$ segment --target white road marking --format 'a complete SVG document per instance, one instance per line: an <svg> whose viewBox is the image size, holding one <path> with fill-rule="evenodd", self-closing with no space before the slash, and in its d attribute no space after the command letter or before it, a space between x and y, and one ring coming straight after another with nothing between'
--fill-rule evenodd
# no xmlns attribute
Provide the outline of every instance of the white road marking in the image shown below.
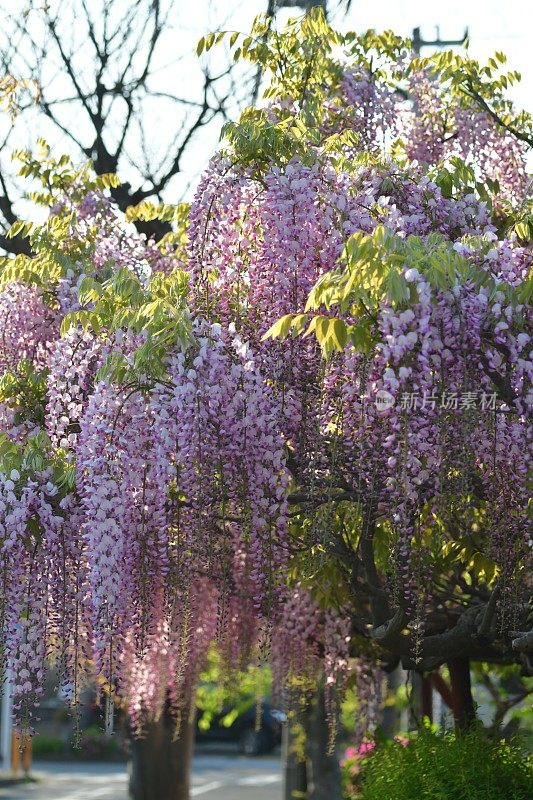
<svg viewBox="0 0 533 800"><path fill-rule="evenodd" d="M203 794L213 791L220 788L224 787L225 783L218 781L213 781L213 782L199 786L191 788L190 794L194 797Z"/></svg>
<svg viewBox="0 0 533 800"><path fill-rule="evenodd" d="M81 790L73 794L72 794L60 799L63 800L97 800L102 797L109 796L111 792L110 787L103 788L94 790Z"/></svg>
<svg viewBox="0 0 533 800"><path fill-rule="evenodd" d="M254 775L227 781L216 781L195 787L191 788L191 796L193 797L208 793L217 789L225 787L238 786L258 787L270 785L282 781L280 776L274 773L265 775Z"/></svg>
<svg viewBox="0 0 533 800"><path fill-rule="evenodd" d="M252 786L259 787L268 785L282 781L281 780L281 776L274 774L267 774L265 775L255 775L241 778L236 781L236 785L243 786Z"/></svg>

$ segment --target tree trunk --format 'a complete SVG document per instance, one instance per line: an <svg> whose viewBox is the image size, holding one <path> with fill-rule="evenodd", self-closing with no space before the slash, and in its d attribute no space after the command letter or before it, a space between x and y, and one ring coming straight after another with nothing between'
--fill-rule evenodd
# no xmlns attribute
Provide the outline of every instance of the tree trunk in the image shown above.
<svg viewBox="0 0 533 800"><path fill-rule="evenodd" d="M428 719L431 724L433 721L433 688L430 676L423 675L421 681L421 706L422 716Z"/></svg>
<svg viewBox="0 0 533 800"><path fill-rule="evenodd" d="M283 753L284 775L284 800L301 800L306 797L307 791L307 774L306 761L299 757L294 748L294 733L291 719L284 723L282 747Z"/></svg>
<svg viewBox="0 0 533 800"><path fill-rule="evenodd" d="M329 732L325 709L324 690L320 687L305 719L307 762L307 779L308 783L307 800L342 800L341 775L339 763L336 753L328 755L328 746Z"/></svg>
<svg viewBox="0 0 533 800"><path fill-rule="evenodd" d="M409 694L408 721L408 729L414 732L420 728L422 720L422 675L418 671L414 670L410 673L410 680L411 690Z"/></svg>
<svg viewBox="0 0 533 800"><path fill-rule="evenodd" d="M132 800L189 800L190 774L195 725L194 720L183 721L180 736L173 742L173 724L169 715L165 713L158 722L148 725L143 739L131 739L131 758L129 766L129 795Z"/></svg>
<svg viewBox="0 0 533 800"><path fill-rule="evenodd" d="M453 712L453 696L450 688L444 679L440 674L438 670L431 675L432 683L446 705Z"/></svg>
<svg viewBox="0 0 533 800"><path fill-rule="evenodd" d="M452 708L455 724L456 731L462 731L470 727L476 719L476 713L472 695L469 660L467 657L463 656L450 660L447 665L449 670L453 708Z"/></svg>
<svg viewBox="0 0 533 800"><path fill-rule="evenodd" d="M399 733L401 726L401 715L396 700L397 692L404 680L403 669L398 665L393 671L387 674L387 701L383 710L383 717L381 727L384 735L388 738L392 738Z"/></svg>

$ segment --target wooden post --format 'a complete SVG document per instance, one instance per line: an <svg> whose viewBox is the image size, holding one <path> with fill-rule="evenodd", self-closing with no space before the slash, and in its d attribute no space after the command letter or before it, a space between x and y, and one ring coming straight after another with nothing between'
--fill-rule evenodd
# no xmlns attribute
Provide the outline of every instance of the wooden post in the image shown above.
<svg viewBox="0 0 533 800"><path fill-rule="evenodd" d="M387 701L383 710L383 715L382 728L384 735L388 738L392 738L399 733L401 726L401 714L398 709L396 702L391 702L404 680L404 674L400 664L391 672L386 675L387 695Z"/></svg>
<svg viewBox="0 0 533 800"><path fill-rule="evenodd" d="M431 676L427 676L423 675L421 679L421 712L423 717L427 718L431 722L433 722L433 688L431 680Z"/></svg>

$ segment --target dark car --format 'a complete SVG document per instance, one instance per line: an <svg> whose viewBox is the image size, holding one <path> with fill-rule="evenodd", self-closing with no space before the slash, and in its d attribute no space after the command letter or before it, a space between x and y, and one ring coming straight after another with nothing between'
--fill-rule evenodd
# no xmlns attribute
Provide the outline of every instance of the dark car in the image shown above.
<svg viewBox="0 0 533 800"><path fill-rule="evenodd" d="M253 702L244 710L228 725L228 717L231 717L231 709L226 709L215 715L207 729L202 729L197 722L196 741L203 743L236 743L241 753L252 756L271 752L281 741L282 725L286 718L285 713L272 707L269 702L265 701L261 705L261 722L258 731L256 727L257 711L256 706Z"/></svg>

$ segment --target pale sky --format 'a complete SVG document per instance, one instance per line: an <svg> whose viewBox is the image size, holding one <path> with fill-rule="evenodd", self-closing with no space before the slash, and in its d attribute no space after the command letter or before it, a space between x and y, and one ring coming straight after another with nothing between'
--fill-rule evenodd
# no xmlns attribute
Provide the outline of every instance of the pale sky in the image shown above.
<svg viewBox="0 0 533 800"><path fill-rule="evenodd" d="M435 26L439 25L441 38L457 39L461 37L465 27L469 27L470 55L482 61L491 56L494 51L501 50L508 56L510 68L519 70L523 77L523 85L515 92L515 99L533 112L533 64L531 55L533 50L533 3L529 0L447 0L440 2L417 0L379 0L372 2L365 0L353 0L352 8L348 15L346 23L349 28L358 29L374 28L378 29L389 28L402 35L411 36L413 28L420 27L424 39L435 39ZM425 55L431 51L425 48Z"/></svg>
<svg viewBox="0 0 533 800"><path fill-rule="evenodd" d="M520 70L523 82L512 91L516 104L533 112L533 66L531 55L533 48L533 0L445 0L439 3L426 0L352 0L352 7L347 16L336 9L340 0L330 0L330 20L341 30L391 29L400 35L411 36L414 27L420 27L423 39L433 39L438 24L441 38L459 39L468 26L471 55L484 62L497 49L508 54L509 68ZM220 29L248 31L255 16L266 10L267 0L176 0L158 58L159 70L154 80L160 90L174 89L180 96L198 99L201 74L195 52L196 44L201 35ZM166 202L177 202L185 195L190 197L198 176L217 147L220 126L217 122L199 133L189 150L183 172L173 180L165 196ZM148 145L153 146L153 157L156 162L172 150L178 128L183 119L174 109L147 104L144 113L154 133ZM40 134L47 139L55 152L72 152L68 136L57 134L41 117L37 128L25 120L25 128L17 133L17 147L25 140L30 146ZM91 71L85 42L79 40L80 28L66 21L64 35L71 37L79 59L79 69ZM83 121L73 105L67 108L66 126L76 130L83 129ZM2 7L19 15L24 0L3 0ZM278 25L282 25L283 19L298 13L294 8L278 12ZM72 9L71 0L47 0L52 8L61 2L61 9ZM102 0L90 0L90 9L97 9ZM121 177L128 181L127 166L122 166ZM61 70L56 78L61 95ZM223 52L215 51L214 60L222 58ZM429 54L431 49L425 48L422 54ZM129 0L123 0L125 8Z"/></svg>
<svg viewBox="0 0 533 800"><path fill-rule="evenodd" d="M414 27L420 27L422 38L428 40L436 38L436 25L440 27L440 39L460 39L468 26L471 56L485 62L496 50L503 51L508 57L508 68L521 71L522 81L511 93L518 106L533 111L533 0L446 0L439 2L428 0L352 0L351 8L347 15L339 10L337 0L331 0L330 21L342 31L353 30L360 32L372 27L379 31L390 29L403 36L411 37ZM265 9L265 0L238 0L222 4L214 0L195 0L195 21L180 33L185 47L186 36L192 35L195 41L207 32L220 27L244 31L248 30L255 16ZM195 161L200 164L212 138L207 136L196 148ZM295 15L295 9L285 9L279 12L279 21ZM221 7L227 16L226 25L220 26ZM427 56L432 50L424 47L422 54Z"/></svg>
<svg viewBox="0 0 533 800"><path fill-rule="evenodd" d="M533 110L533 0L440 0L352 0L351 8L347 15L339 10L341 0L331 0L330 5L333 10L329 15L333 24L342 30L353 30L361 32L369 28L378 30L391 29L402 36L411 36L414 27L420 27L423 39L435 39L435 26L440 26L441 39L460 39L465 27L469 27L471 56L485 60L496 50L501 50L508 55L510 68L521 70L524 85L517 94L523 104ZM210 29L210 22L216 27L221 15L220 8L225 9L230 28L247 31L256 14L262 12L266 4L264 0L239 0L222 4L214 0L195 0L195 22L187 29L200 36ZM295 9L285 9L279 12L280 16L294 16ZM423 53L428 54L431 50L426 48Z"/></svg>

